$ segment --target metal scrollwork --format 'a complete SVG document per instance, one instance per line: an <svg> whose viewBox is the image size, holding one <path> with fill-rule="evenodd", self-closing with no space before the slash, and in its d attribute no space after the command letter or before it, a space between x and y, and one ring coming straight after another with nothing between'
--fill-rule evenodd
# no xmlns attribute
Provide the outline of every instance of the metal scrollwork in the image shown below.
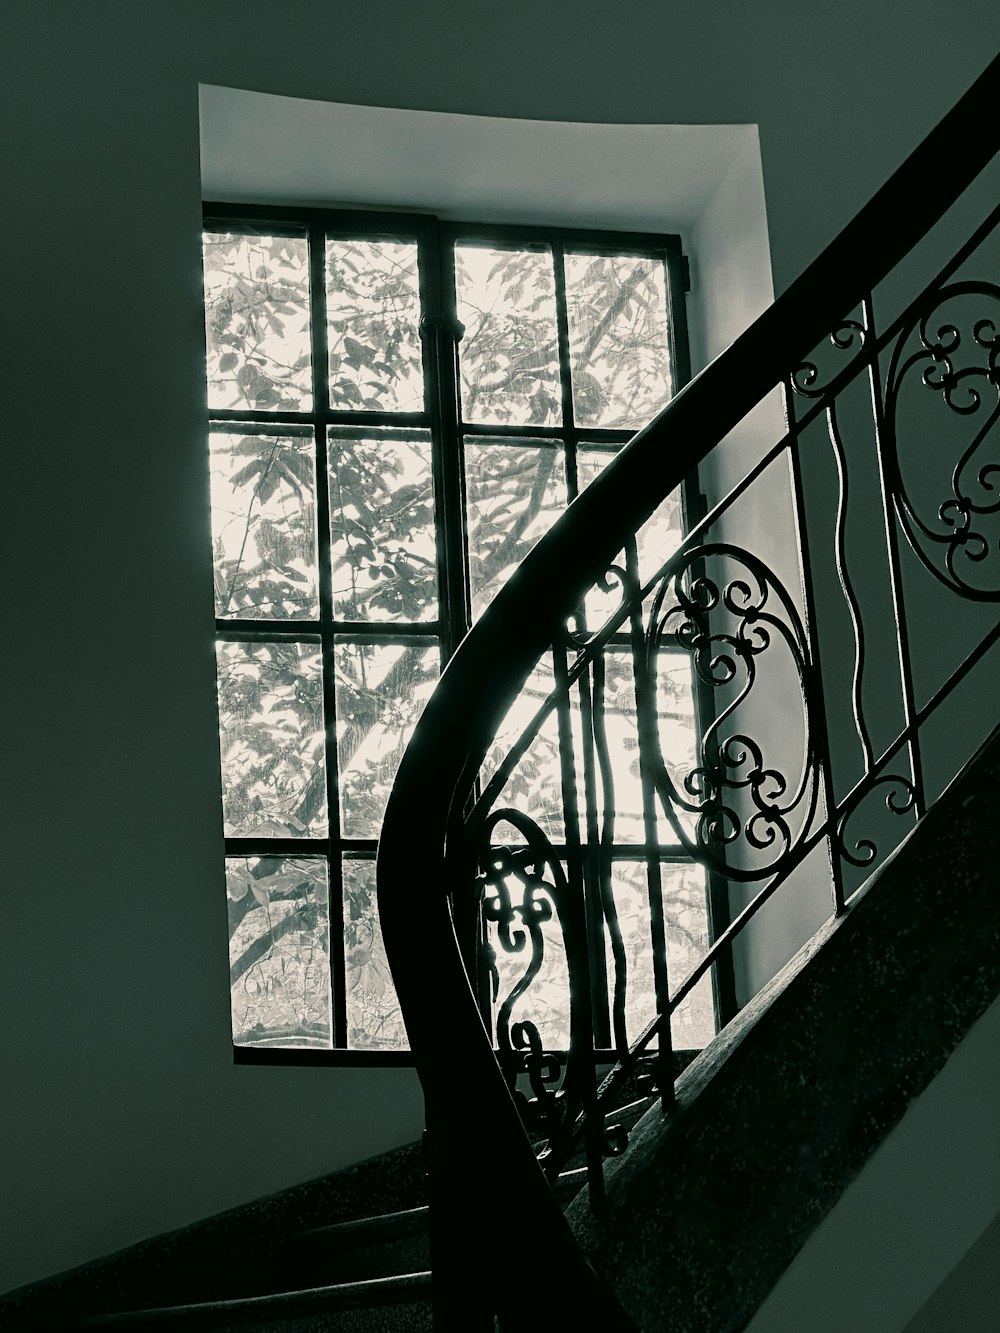
<svg viewBox="0 0 1000 1333"><path fill-rule="evenodd" d="M870 837L849 840L847 826L858 810L862 800L884 785L889 788L884 797L885 808L892 814L901 816L913 810L916 802L916 791L909 778L897 774L889 774L877 779L865 787L859 796L841 816L836 827L834 846L841 856L852 865L862 868L872 866L879 854L878 844Z"/></svg>
<svg viewBox="0 0 1000 1333"><path fill-rule="evenodd" d="M498 946L508 955L524 955L525 964L519 978L502 999L495 950L489 948L493 1001L497 1006L495 1023L498 1057L527 1129L553 1136L562 1129L563 1121L562 1060L545 1050L537 1023L529 1019L513 1021L514 1008L535 981L545 960L545 925L556 918L569 954L564 914L570 909L569 888L562 865L547 837L524 812L504 808L492 812L479 831L482 903L483 919L494 925ZM509 824L525 842L492 846L494 832L500 824ZM531 1097L517 1088L517 1077L522 1072L527 1075ZM512 882L522 888L518 902L511 890Z"/></svg>
<svg viewBox="0 0 1000 1333"><path fill-rule="evenodd" d="M1000 439L996 430L1000 415L1000 288L992 283L964 281L933 290L914 319L903 329L895 343L886 378L885 407L886 471L898 519L914 552L937 579L966 598L987 601L1000 600ZM934 427L942 435L937 454L953 461L948 482L950 492L944 500L916 496L904 480L904 466L899 453L903 396L911 381L939 395L951 421L939 420ZM964 446L953 444L946 427L957 420L967 420L976 427ZM998 311L992 318L980 314L984 302L997 303ZM977 316L965 313L971 300L977 304Z"/></svg>
<svg viewBox="0 0 1000 1333"><path fill-rule="evenodd" d="M653 598L646 634L645 681L654 698L654 717L658 712L656 659L661 648L682 647L690 653L696 677L714 692L728 686L732 695L702 736L699 761L678 782L668 766L657 736L652 777L663 809L681 842L696 859L728 877L748 882L774 873L808 826L817 799L817 763L809 727L809 703L813 690L804 628L785 589L761 561L744 550L726 543L708 543L683 552L668 567ZM785 774L767 763L762 745L739 728L728 730L757 682L762 661L776 661L781 652L794 670L800 694L802 743L801 771L793 786ZM730 567L726 578L711 578L704 570L717 559Z"/></svg>
<svg viewBox="0 0 1000 1333"><path fill-rule="evenodd" d="M822 398L829 389L833 375L823 376L816 362L808 360L799 364L791 374L790 381L793 392L802 397L811 399ZM864 348L866 340L866 331L862 323L854 319L844 319L829 336L829 344L839 352L849 352L860 353ZM844 367L837 367L835 373L839 373Z"/></svg>
<svg viewBox="0 0 1000 1333"><path fill-rule="evenodd" d="M523 1069L527 1076L532 1096L528 1097L514 1086L512 1091L521 1113L522 1119L528 1129L541 1133L552 1133L553 1123L565 1094L561 1086L563 1070L560 1058L544 1051L541 1036L535 1023L527 1020L512 1025L510 1029L510 1045L516 1050L523 1053Z"/></svg>
<svg viewBox="0 0 1000 1333"><path fill-rule="evenodd" d="M598 621L598 627L617 613L628 608L638 596L639 588L638 579L633 567L636 562L636 542L634 537L629 537L625 545L624 564L612 563L594 583L592 593L608 599L607 604L601 607L597 616L592 615L594 608L584 603L570 618L566 627L566 641L568 646L576 650L585 651L593 638L595 631L594 620ZM617 592L617 605L611 604Z"/></svg>

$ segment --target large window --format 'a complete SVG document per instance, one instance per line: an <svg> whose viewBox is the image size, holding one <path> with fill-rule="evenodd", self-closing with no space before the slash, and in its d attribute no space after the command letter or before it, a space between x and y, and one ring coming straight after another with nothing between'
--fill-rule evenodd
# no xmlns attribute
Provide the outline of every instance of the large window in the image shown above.
<svg viewBox="0 0 1000 1333"><path fill-rule="evenodd" d="M213 207L207 210L204 248L218 669L234 1041L238 1047L302 1047L359 1053L405 1051L405 1036L382 945L374 892L374 858L382 813L402 751L443 665L467 629L535 541L631 435L658 411L688 372L680 294L684 265L677 237L446 224L422 215ZM679 503L659 523L666 542L677 538ZM705 917L703 884L692 889L695 910Z"/></svg>

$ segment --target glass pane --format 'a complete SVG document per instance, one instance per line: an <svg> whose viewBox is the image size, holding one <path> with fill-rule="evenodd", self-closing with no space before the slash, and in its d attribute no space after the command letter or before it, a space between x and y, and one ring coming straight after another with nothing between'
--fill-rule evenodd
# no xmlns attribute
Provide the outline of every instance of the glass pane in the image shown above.
<svg viewBox="0 0 1000 1333"><path fill-rule="evenodd" d="M630 1041L638 1037L656 1014L650 926L647 868L643 862L614 862L611 867L612 887L625 953L627 972L626 1030ZM709 948L705 873L699 865L662 863L660 869L666 928L669 986L672 993L678 989ZM710 975L704 977L674 1013L671 1027L673 1043L677 1049L696 1049L704 1046L716 1035ZM613 959L609 943L606 949L610 996L614 993Z"/></svg>
<svg viewBox="0 0 1000 1333"><path fill-rule="evenodd" d="M217 616L249 618L315 618L318 614L317 599L314 462L312 440L303 437L212 432L210 436L212 518Z"/></svg>
<svg viewBox="0 0 1000 1333"><path fill-rule="evenodd" d="M559 843L567 839L566 811L563 796L563 754L560 746L558 712L553 708L539 727L533 729L527 748L514 763L492 808L507 807L528 815L552 841ZM485 785L505 761L552 690L553 676L551 657L547 655L535 668L506 713L495 734L481 769L481 782ZM580 703L577 687L571 689L569 716L573 753L566 756L567 775L571 762L579 819L579 836L586 836L586 790ZM514 827L505 824L505 835L521 841Z"/></svg>
<svg viewBox="0 0 1000 1333"><path fill-rule="evenodd" d="M329 954L329 891L326 861L318 858L265 857L227 858L226 867L230 941L231 993L233 1039L237 1045L331 1047L331 992Z"/></svg>
<svg viewBox="0 0 1000 1333"><path fill-rule="evenodd" d="M693 801L683 784L696 767L698 752L691 661L686 653L662 650L656 654L657 717L656 725L660 754L675 788ZM662 801L657 799L657 814L660 841L675 843L679 840L677 833L664 813ZM696 818L688 813L679 811L681 825L690 839L695 840Z"/></svg>
<svg viewBox="0 0 1000 1333"><path fill-rule="evenodd" d="M343 835L349 837L376 837L392 783L402 755L416 721L437 680L439 669L438 646L410 646L338 642L334 648L337 700L337 737Z"/></svg>
<svg viewBox="0 0 1000 1333"><path fill-rule="evenodd" d="M459 345L463 420L479 423L550 425L561 420L553 264L551 251L457 245L455 249L457 314L466 331Z"/></svg>
<svg viewBox="0 0 1000 1333"><path fill-rule="evenodd" d="M327 303L331 408L346 410L417 412L423 409L422 357L419 332L420 312L416 242L335 238L327 241Z"/></svg>
<svg viewBox="0 0 1000 1333"><path fill-rule="evenodd" d="M424 432L404 441L369 437L350 439L330 437L329 445L332 578L335 615L341 619L425 621L437 617L436 554L430 436Z"/></svg>
<svg viewBox="0 0 1000 1333"><path fill-rule="evenodd" d="M594 478L601 473L612 460L618 452L618 448L602 448L581 445L578 451L577 460L578 483L579 491L584 491Z"/></svg>
<svg viewBox="0 0 1000 1333"><path fill-rule="evenodd" d="M307 243L304 237L283 237L206 232L204 246L208 397L210 408L307 411L312 408L309 280Z"/></svg>
<svg viewBox="0 0 1000 1333"><path fill-rule="evenodd" d="M465 456L468 534L473 616L479 615L533 545L565 508L567 501L564 460L561 449L548 444L538 445L509 440L484 442L479 437L465 437Z"/></svg>
<svg viewBox="0 0 1000 1333"><path fill-rule="evenodd" d="M683 538L681 497L679 488L667 496L638 531L636 546L640 582L644 583L654 576L669 557L680 548ZM588 625L597 629L621 604L621 588L615 583L609 591L595 589L587 595L586 602ZM616 450L587 447L579 451L577 459L578 486L581 493L615 456ZM620 552L612 562L624 567L624 552Z"/></svg>
<svg viewBox="0 0 1000 1333"><path fill-rule="evenodd" d="M225 831L227 836L325 836L327 832L321 658L318 644L219 642L217 656Z"/></svg>
<svg viewBox="0 0 1000 1333"><path fill-rule="evenodd" d="M683 526L681 494L678 488L666 496L637 533L637 549L640 578L645 581L654 576L663 564L679 547L683 538ZM617 451L588 447L579 451L577 462L579 490L583 491L614 457Z"/></svg>
<svg viewBox="0 0 1000 1333"><path fill-rule="evenodd" d="M565 268L575 424L640 429L667 403L671 389L667 327L665 270L663 260L623 255L565 254Z"/></svg>
<svg viewBox="0 0 1000 1333"><path fill-rule="evenodd" d="M377 912L375 886L375 862L371 860L344 860L343 867L347 1024L347 1045L352 1048L369 1049L407 1049L407 1039L399 1004L390 974Z"/></svg>
<svg viewBox="0 0 1000 1333"><path fill-rule="evenodd" d="M606 651L603 658L604 676L604 692L594 691L595 722L599 726L602 715L607 747L606 760L613 788L614 838L617 843L642 844L645 840L642 787L640 772L634 674L631 651ZM598 809L604 797L603 779L598 775ZM597 764L599 775L603 767Z"/></svg>

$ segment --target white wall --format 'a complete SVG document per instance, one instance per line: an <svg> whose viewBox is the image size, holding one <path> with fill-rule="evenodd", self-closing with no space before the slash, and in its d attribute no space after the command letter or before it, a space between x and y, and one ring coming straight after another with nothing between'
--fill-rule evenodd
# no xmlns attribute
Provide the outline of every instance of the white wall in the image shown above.
<svg viewBox="0 0 1000 1333"><path fill-rule="evenodd" d="M549 3L383 0L378 5L252 0L99 0L6 0L2 78L4 159L4 562L4 928L3 1285L17 1285L414 1137L421 1119L417 1083L409 1071L233 1067L230 1050L215 716L200 327L198 83L344 102L559 120L659 123L758 123L776 284L780 289L843 223L983 67L1000 34L994 0L967 0L942 43L940 6L921 0L903 6L813 5L806 23L800 0L776 0L748 21L745 3L679 6L556 0Z"/></svg>

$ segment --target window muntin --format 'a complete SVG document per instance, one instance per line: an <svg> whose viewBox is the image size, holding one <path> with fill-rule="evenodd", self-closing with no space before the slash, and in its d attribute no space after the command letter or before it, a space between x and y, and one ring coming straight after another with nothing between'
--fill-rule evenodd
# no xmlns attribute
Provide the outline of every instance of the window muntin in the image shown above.
<svg viewBox="0 0 1000 1333"><path fill-rule="evenodd" d="M661 408L687 368L669 301L682 264L677 238L444 224L427 217L221 207L207 210L205 249L210 438L220 700L235 1044L380 1053L406 1051L405 1035L385 959L375 904L374 859L381 816L402 751L449 652L537 539L633 433ZM558 843L558 760L553 738L541 735L510 780ZM670 496L640 538L640 557L661 561L681 536L681 499ZM643 849L640 812L623 809L613 859L614 883L626 885ZM672 871L703 904L686 928L693 940L708 932L702 871L674 856ZM623 930L638 955L644 917L622 888ZM463 327L456 358L434 354L433 339L456 318ZM703 1041L712 1034L710 993L686 1020ZM694 731L693 703L677 688L679 726ZM608 718L615 727L614 690L628 690L625 669L610 687ZM628 737L622 737L622 792L630 790ZM588 598L587 619L602 616L601 594ZM536 672L536 694L552 676L544 661ZM513 711L530 710L532 683Z"/></svg>

